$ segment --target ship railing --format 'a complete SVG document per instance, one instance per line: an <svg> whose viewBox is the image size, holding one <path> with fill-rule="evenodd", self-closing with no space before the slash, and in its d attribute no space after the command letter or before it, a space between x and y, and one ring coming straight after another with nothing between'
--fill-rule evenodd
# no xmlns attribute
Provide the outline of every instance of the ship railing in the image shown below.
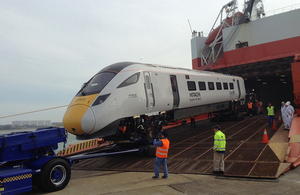
<svg viewBox="0 0 300 195"><path fill-rule="evenodd" d="M281 8L273 10L266 12L265 11L265 15L266 17L275 15L280 14L286 12L295 10L300 9L300 2L299 4L295 4L290 6L288 6Z"/></svg>

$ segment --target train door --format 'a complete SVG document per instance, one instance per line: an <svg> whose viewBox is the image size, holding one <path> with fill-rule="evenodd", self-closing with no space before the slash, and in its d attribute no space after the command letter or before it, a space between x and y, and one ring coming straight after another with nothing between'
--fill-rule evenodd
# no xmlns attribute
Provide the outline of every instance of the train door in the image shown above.
<svg viewBox="0 0 300 195"><path fill-rule="evenodd" d="M238 97L240 100L241 94L241 92L239 80L237 80L238 92Z"/></svg>
<svg viewBox="0 0 300 195"><path fill-rule="evenodd" d="M179 105L180 100L179 97L179 93L178 89L177 80L175 75L170 75L171 87L172 87L173 97L173 108L177 108Z"/></svg>
<svg viewBox="0 0 300 195"><path fill-rule="evenodd" d="M154 109L153 108L155 105L155 103L153 87L151 80L151 76L150 72L144 72L144 82L145 80L144 84L146 99L146 106L148 110Z"/></svg>

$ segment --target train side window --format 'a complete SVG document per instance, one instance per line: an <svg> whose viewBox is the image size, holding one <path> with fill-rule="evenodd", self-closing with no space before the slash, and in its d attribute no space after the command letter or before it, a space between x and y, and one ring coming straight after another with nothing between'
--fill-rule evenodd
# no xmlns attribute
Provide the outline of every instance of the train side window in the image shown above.
<svg viewBox="0 0 300 195"><path fill-rule="evenodd" d="M194 81L187 81L188 90L191 91L196 91L196 85Z"/></svg>
<svg viewBox="0 0 300 195"><path fill-rule="evenodd" d="M214 90L215 88L214 87L214 83L212 82L208 82L209 91L210 90Z"/></svg>
<svg viewBox="0 0 300 195"><path fill-rule="evenodd" d="M198 82L198 83L200 91L206 90L206 86L205 82L202 81Z"/></svg>
<svg viewBox="0 0 300 195"><path fill-rule="evenodd" d="M223 88L224 90L228 90L228 83L224 82L223 83Z"/></svg>
<svg viewBox="0 0 300 195"><path fill-rule="evenodd" d="M233 83L229 83L230 89L234 89L234 84Z"/></svg>
<svg viewBox="0 0 300 195"><path fill-rule="evenodd" d="M222 90L222 87L221 82L216 82L216 86L217 90Z"/></svg>
<svg viewBox="0 0 300 195"><path fill-rule="evenodd" d="M145 75L145 80L146 88L149 89L150 89L150 79L148 75Z"/></svg>
<svg viewBox="0 0 300 195"><path fill-rule="evenodd" d="M137 73L133 75L128 78L120 84L117 88L119 88L131 85L138 82L140 74L141 73Z"/></svg>

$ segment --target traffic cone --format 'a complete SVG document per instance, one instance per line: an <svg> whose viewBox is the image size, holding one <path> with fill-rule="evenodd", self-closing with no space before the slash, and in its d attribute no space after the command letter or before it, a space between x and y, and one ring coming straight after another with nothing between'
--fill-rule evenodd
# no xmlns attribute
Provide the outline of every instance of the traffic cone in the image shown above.
<svg viewBox="0 0 300 195"><path fill-rule="evenodd" d="M276 127L275 119L273 119L273 124L272 128L273 130L277 130L277 125Z"/></svg>
<svg viewBox="0 0 300 195"><path fill-rule="evenodd" d="M281 115L279 115L278 121L279 123L283 123Z"/></svg>
<svg viewBox="0 0 300 195"><path fill-rule="evenodd" d="M266 129L264 129L263 139L262 143L269 143L269 142Z"/></svg>

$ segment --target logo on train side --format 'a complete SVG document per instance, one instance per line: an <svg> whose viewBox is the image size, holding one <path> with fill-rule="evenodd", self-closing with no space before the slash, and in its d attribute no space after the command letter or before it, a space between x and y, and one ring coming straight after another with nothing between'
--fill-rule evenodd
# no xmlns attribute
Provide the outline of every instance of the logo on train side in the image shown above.
<svg viewBox="0 0 300 195"><path fill-rule="evenodd" d="M85 101L87 99L85 98L79 98L75 101L77 102L81 101Z"/></svg>
<svg viewBox="0 0 300 195"><path fill-rule="evenodd" d="M130 94L129 93L128 98L137 98L137 94Z"/></svg>
<svg viewBox="0 0 300 195"><path fill-rule="evenodd" d="M190 94L189 92L190 99L189 97L189 101L194 101L201 100L201 96L200 92L191 92Z"/></svg>

